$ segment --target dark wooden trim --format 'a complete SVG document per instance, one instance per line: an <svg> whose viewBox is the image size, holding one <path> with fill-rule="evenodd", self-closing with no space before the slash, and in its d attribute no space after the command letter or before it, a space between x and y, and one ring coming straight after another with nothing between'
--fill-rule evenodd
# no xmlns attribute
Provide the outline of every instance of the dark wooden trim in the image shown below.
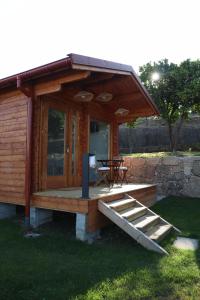
<svg viewBox="0 0 200 300"><path fill-rule="evenodd" d="M28 97L27 100L27 127L26 146L26 152L25 171L25 218L26 216L28 222L30 222L30 202L31 182L31 178L32 152L32 135L33 107L32 97Z"/></svg>
<svg viewBox="0 0 200 300"><path fill-rule="evenodd" d="M106 69L110 69L119 71L132 72L133 68L129 65L123 64L105 60L100 59L86 56L85 56L72 53L67 55L70 57L72 64L72 68L73 66L73 64L89 66L93 67L97 67Z"/></svg>

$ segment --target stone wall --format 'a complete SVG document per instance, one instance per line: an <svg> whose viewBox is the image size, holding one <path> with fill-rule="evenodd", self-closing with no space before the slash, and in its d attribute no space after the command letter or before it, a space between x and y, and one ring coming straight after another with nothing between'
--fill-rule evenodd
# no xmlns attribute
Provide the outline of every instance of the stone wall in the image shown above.
<svg viewBox="0 0 200 300"><path fill-rule="evenodd" d="M124 165L128 167L128 171L127 176L129 182L136 183L152 183L157 184L157 188L158 194L167 196L168 195L186 196L195 197L200 197L200 157L179 157L173 156L161 158L135 158L126 156L128 157L124 157Z"/></svg>

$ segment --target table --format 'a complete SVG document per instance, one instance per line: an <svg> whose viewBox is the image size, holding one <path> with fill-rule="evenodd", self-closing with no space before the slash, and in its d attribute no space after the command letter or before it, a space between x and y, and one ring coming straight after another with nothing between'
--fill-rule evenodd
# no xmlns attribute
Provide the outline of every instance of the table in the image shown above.
<svg viewBox="0 0 200 300"><path fill-rule="evenodd" d="M120 181L120 171L119 173L120 168L124 161L123 159L103 159L99 160L96 160L102 164L102 167L101 167L97 169L100 174L100 175L102 178L103 179L99 182L104 181L109 187L114 185L114 183L118 184Z"/></svg>

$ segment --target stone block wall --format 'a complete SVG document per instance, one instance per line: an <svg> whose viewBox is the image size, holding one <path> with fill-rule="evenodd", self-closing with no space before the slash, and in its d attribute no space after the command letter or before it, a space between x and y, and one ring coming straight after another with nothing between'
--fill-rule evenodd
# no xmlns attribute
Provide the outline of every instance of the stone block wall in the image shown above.
<svg viewBox="0 0 200 300"><path fill-rule="evenodd" d="M135 158L126 156L128 157L124 157L124 165L128 167L128 171L127 176L129 182L136 183L152 183L157 184L157 190L159 195L175 195L179 196L200 197L200 157L180 157L172 156L161 158Z"/></svg>

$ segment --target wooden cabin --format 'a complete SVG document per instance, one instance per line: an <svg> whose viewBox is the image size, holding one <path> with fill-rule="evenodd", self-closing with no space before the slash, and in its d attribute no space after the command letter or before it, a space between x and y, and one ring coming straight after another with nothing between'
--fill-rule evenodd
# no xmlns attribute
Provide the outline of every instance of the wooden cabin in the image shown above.
<svg viewBox="0 0 200 300"><path fill-rule="evenodd" d="M102 192L100 187L91 189L91 199L81 199L82 169L82 157L84 153L91 152L95 154L97 159L108 158L118 155L118 124L134 120L138 117L157 115L158 111L155 105L135 73L131 66L83 56L70 53L66 58L0 80L0 214L0 218L14 214L16 205L21 205L25 207L26 220L31 219L31 224L36 226L50 219L52 215L52 210L65 211L77 214L77 238L85 239L80 233L94 233L105 224L106 220L98 210L97 203L99 198L113 199L125 190L135 195L141 200L146 201L150 205L155 194L155 186L142 186L135 188L130 184L112 191Z"/></svg>

